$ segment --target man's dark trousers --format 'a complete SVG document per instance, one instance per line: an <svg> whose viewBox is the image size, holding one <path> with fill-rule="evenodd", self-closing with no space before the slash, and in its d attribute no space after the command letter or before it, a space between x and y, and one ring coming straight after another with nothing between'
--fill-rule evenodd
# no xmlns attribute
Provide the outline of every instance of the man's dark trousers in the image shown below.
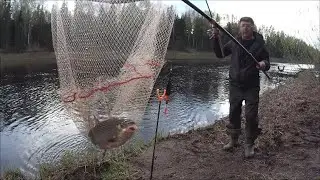
<svg viewBox="0 0 320 180"><path fill-rule="evenodd" d="M246 122L245 126L246 138L246 142L249 144L253 144L255 140L259 134L260 133L258 127L258 113L259 99L259 95L260 87L242 87L231 84L229 86L229 101L230 105L229 116L229 125L227 125L227 128L231 130L240 130L241 128L241 124L242 102L245 101L245 116Z"/></svg>

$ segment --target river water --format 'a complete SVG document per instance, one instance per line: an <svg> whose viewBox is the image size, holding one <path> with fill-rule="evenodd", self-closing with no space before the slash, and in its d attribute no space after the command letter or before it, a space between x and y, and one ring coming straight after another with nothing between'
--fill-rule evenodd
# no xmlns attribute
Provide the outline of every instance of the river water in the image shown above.
<svg viewBox="0 0 320 180"><path fill-rule="evenodd" d="M53 161L59 158L63 152L69 150L78 152L82 152L92 147L89 141L82 135L79 132L72 120L67 115L56 92L59 84L56 71L53 72L29 74L21 78L13 77L9 75L1 78L1 85L0 89L1 99L1 109L0 113L1 123L1 144L0 149L1 157L0 161L1 165L1 173L9 168L18 168L28 176L34 176L37 171L39 163ZM220 118L228 115L228 66L224 65L215 65L205 64L203 65L174 65L172 75L172 91L171 100L168 106L168 115L161 114L160 118L159 131L165 134L172 133L181 133L196 128L208 125L213 123ZM303 69L314 68L310 65L279 63L274 63L268 73L272 77L272 81L268 81L264 74L261 73L261 94L268 89L276 87L279 83L283 83L289 78L294 78L297 72ZM146 141L153 137L156 125L158 102L154 99L148 106L140 127L139 137L142 137ZM284 72L280 72L277 67L285 66ZM163 76L160 74L159 79Z"/></svg>

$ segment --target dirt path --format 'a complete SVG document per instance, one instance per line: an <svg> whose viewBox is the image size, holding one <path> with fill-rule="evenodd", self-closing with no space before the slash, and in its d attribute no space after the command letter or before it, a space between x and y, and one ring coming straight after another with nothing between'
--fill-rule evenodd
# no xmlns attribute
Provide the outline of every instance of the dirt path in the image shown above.
<svg viewBox="0 0 320 180"><path fill-rule="evenodd" d="M292 82L288 82L285 86L267 93L261 98L259 116L263 133L257 141L256 148L256 156L252 159L244 159L244 153L243 146L239 147L232 153L225 152L221 150L223 144L227 142L227 138L224 126L226 119L208 128L170 137L161 141L157 145L153 179L199 179L203 180L210 179L234 179L238 180L247 179L306 179L311 180L316 179L320 179L320 78L313 78L309 73L302 73L299 78ZM152 148L149 148L139 156L134 158L131 162L133 173L132 179L149 179L152 154ZM243 135L240 140L243 142Z"/></svg>

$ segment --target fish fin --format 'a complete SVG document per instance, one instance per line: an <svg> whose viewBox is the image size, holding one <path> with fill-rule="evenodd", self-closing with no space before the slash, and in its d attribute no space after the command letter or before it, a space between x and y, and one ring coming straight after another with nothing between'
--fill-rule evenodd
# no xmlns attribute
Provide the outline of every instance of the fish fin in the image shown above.
<svg viewBox="0 0 320 180"><path fill-rule="evenodd" d="M95 126L100 123L100 122L96 116L94 115L93 114L93 119L95 123L95 125L93 126Z"/></svg>
<svg viewBox="0 0 320 180"><path fill-rule="evenodd" d="M108 142L111 143L112 143L117 141L117 138L111 138L113 139L109 139Z"/></svg>
<svg viewBox="0 0 320 180"><path fill-rule="evenodd" d="M92 143L96 145L96 142L93 134L93 130L91 129L88 134L88 136L90 139Z"/></svg>
<svg viewBox="0 0 320 180"><path fill-rule="evenodd" d="M119 139L118 135L114 135L113 137L112 135L112 138L108 140L108 143L114 143L118 141Z"/></svg>

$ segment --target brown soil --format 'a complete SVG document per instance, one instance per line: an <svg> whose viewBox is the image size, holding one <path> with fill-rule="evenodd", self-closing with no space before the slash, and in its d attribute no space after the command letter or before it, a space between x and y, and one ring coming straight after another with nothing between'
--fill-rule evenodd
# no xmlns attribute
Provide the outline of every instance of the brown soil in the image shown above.
<svg viewBox="0 0 320 180"><path fill-rule="evenodd" d="M263 130L262 134L258 139L256 143L256 154L254 158L248 159L244 159L244 153L243 146L238 147L234 152L225 152L221 150L223 144L227 143L228 139L225 133L225 125L227 117L212 126L200 130L192 131L186 134L181 134L172 136L160 141L156 147L156 156L154 168L153 179L234 179L238 180L247 179L306 179L311 180L316 179L320 179L320 79L315 77L309 73L300 73L299 78L267 93L261 97L259 111L260 125ZM132 179L149 179L151 166L152 153L153 147L149 147L145 152L131 160L132 170ZM243 142L243 135L240 140Z"/></svg>

